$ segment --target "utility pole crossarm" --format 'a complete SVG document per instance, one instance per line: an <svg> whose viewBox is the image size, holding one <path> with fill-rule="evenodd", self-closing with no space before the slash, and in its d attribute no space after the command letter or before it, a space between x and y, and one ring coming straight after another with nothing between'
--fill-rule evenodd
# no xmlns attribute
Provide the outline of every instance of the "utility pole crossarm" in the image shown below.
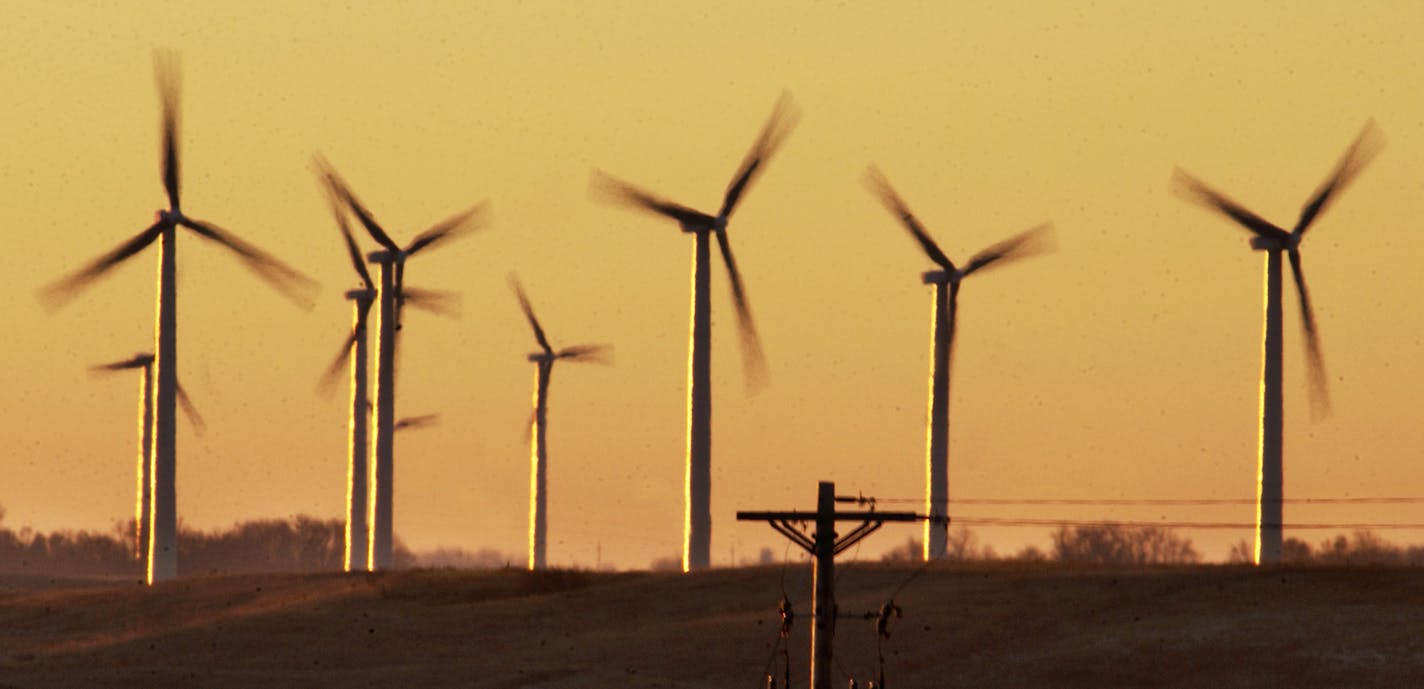
<svg viewBox="0 0 1424 689"><path fill-rule="evenodd" d="M857 543L870 534L880 529L883 524L881 521L867 520L840 539L836 541L834 549L834 554L838 555Z"/></svg>
<svg viewBox="0 0 1424 689"><path fill-rule="evenodd" d="M874 498L835 496L834 483L822 481L818 487L818 510L811 511L737 511L737 521L765 521L775 530L810 553L813 558L813 587L811 689L831 689L832 642L837 611L834 592L834 557L881 528L885 522L912 522L925 520L947 523L949 518L908 512L878 512L873 509ZM836 503L870 504L872 509L864 511L840 512L835 509ZM836 521L861 522L841 538L835 531ZM816 525L813 533L805 533L803 525L809 522Z"/></svg>
<svg viewBox="0 0 1424 689"><path fill-rule="evenodd" d="M868 511L842 512L836 511L828 515L833 521L868 521L891 522L908 522L934 518L929 516L910 512L884 512ZM770 521L813 522L820 518L819 512L796 511L737 511L737 521Z"/></svg>

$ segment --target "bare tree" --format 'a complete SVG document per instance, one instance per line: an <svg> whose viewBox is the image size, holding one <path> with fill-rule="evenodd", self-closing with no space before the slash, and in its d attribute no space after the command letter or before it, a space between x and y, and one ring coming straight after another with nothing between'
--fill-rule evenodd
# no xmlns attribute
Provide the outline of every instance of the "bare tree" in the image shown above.
<svg viewBox="0 0 1424 689"><path fill-rule="evenodd" d="M1200 556L1189 539L1180 536L1169 529L1152 526L1127 526L1114 524L1089 526L1061 527L1052 535L1053 547L1052 558L1061 562L1103 564L1186 564L1200 561Z"/></svg>

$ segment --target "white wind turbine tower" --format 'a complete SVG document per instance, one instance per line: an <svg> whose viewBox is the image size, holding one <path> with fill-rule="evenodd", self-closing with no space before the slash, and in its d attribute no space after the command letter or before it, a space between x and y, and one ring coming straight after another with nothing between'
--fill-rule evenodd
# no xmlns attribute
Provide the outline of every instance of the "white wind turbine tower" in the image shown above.
<svg viewBox="0 0 1424 689"><path fill-rule="evenodd" d="M530 354L527 359L536 365L535 388L531 435L530 528L528 570L546 569L547 527L547 407L550 379L554 363L559 360L607 363L606 355L610 348L606 345L575 345L557 351L553 349L535 315L528 299L517 279L511 276L510 281L541 350Z"/></svg>
<svg viewBox="0 0 1424 689"><path fill-rule="evenodd" d="M948 479L950 370L955 332L958 295L962 280L979 271L1049 249L1052 245L1052 223L1045 223L987 248L972 257L961 267L956 267L932 239L880 172L873 166L867 170L866 180L869 187L906 227L931 261L941 268L922 274L923 283L935 285L932 306L932 349L926 471L926 509L931 518L925 524L924 557L926 561L944 557L947 543L948 519L936 520L948 516Z"/></svg>
<svg viewBox="0 0 1424 689"><path fill-rule="evenodd" d="M743 361L750 387L760 383L765 364L743 285L727 236L727 221L744 191L789 132L796 119L789 97L782 98L726 190L721 210L714 216L660 198L595 170L592 185L615 201L673 219L684 232L694 235L692 318L689 364L687 461L686 459L683 571L703 570L710 566L711 540L710 482L711 478L710 273L710 240L715 236L729 276L741 334Z"/></svg>
<svg viewBox="0 0 1424 689"><path fill-rule="evenodd" d="M1383 147L1383 138L1373 121L1368 122L1329 176L1304 206L1294 228L1288 231L1267 221L1179 169L1174 172L1173 187L1187 199L1224 214L1254 234L1250 243L1252 249L1265 252L1265 294L1257 487L1258 491L1257 522L1254 556L1256 564L1273 564L1281 562L1283 530L1283 486L1282 253L1287 253L1298 296L1305 341L1313 416L1319 418L1329 413L1328 388L1313 311L1301 265L1299 244L1310 225Z"/></svg>
<svg viewBox="0 0 1424 689"><path fill-rule="evenodd" d="M373 442L375 452L370 519L370 538L368 569L378 571L391 569L393 549L393 436L396 424L394 409L394 369L401 310L405 304L449 313L450 294L404 287L403 277L406 260L432 245L474 231L482 222L486 205L479 204L439 223L418 235L402 250L375 221L373 215L360 203L330 165L317 159L326 181L383 249L367 256L379 269L375 409L376 427Z"/></svg>
<svg viewBox="0 0 1424 689"><path fill-rule="evenodd" d="M236 253L254 272L298 303L309 308L318 287L313 281L259 249L211 223L185 216L179 204L178 111L179 82L175 59L161 52L157 59L157 78L163 113L162 176L170 207L159 211L155 222L137 235L76 272L40 290L39 298L51 309L58 308L117 265L158 240L160 246L155 359L155 400L154 405L152 527L147 579L150 584L177 576L176 454L175 427L177 380L176 237L179 226Z"/></svg>
<svg viewBox="0 0 1424 689"><path fill-rule="evenodd" d="M151 462L154 396L152 366L154 355L150 353L140 353L128 359L91 367L91 372L104 373L138 369L140 374L139 419L139 446L136 475L135 533L134 552L135 559L146 562L147 548L149 544L152 485L152 467ZM180 384L176 388L177 397L195 430L201 433L204 426L201 416Z"/></svg>
<svg viewBox="0 0 1424 689"><path fill-rule="evenodd" d="M370 447L368 433L370 410L368 374L368 348L367 321L370 310L378 295L371 277L337 200L335 190L329 189L335 217L342 234L349 257L363 287L347 291L344 296L353 303L353 321L350 334L321 380L319 389L331 390L343 367L350 370L350 412L348 422L348 449L343 571L367 570L370 561L369 552L370 533L368 517L369 506Z"/></svg>

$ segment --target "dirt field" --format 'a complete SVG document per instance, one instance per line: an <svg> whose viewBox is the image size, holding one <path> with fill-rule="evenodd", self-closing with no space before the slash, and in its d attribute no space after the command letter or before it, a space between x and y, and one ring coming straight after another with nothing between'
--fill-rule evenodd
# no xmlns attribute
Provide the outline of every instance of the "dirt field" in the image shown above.
<svg viewBox="0 0 1424 689"><path fill-rule="evenodd" d="M187 578L151 589L133 583L0 578L0 687L744 687L756 687L776 637L783 568L717 570L703 575L419 571L380 575L282 575ZM906 614L884 645L888 687L1424 687L1424 570L1188 568L1142 570L941 564L914 578L896 598ZM872 625L857 615L877 609L914 568L857 564L841 568L835 687L846 687L849 674L865 679L874 673L876 652ZM793 686L805 686L810 616L809 567L785 568L785 587L797 609L791 654Z"/></svg>

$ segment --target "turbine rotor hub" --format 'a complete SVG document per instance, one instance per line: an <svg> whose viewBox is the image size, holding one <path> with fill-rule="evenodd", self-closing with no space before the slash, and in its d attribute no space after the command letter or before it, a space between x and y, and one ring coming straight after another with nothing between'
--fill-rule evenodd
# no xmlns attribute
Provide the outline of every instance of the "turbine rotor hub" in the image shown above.
<svg viewBox="0 0 1424 689"><path fill-rule="evenodd" d="M959 279L958 275L945 270L933 270L922 273L922 283L935 285L957 283Z"/></svg>
<svg viewBox="0 0 1424 689"><path fill-rule="evenodd" d="M1301 238L1300 234L1286 233L1279 237L1256 235L1251 238L1250 245L1253 250L1264 251L1273 251L1292 250L1298 248Z"/></svg>

